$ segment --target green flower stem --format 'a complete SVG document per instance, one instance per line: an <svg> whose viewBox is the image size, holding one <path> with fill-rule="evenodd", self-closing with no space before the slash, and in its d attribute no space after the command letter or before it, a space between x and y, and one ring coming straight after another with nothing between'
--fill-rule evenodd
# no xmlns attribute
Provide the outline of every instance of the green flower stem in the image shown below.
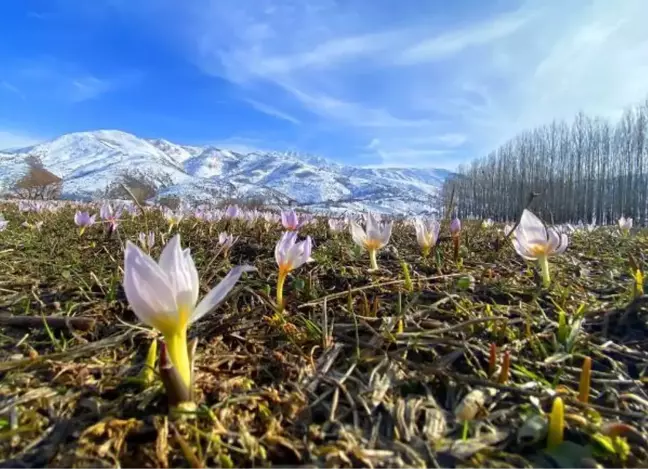
<svg viewBox="0 0 648 469"><path fill-rule="evenodd" d="M187 333L186 329L184 329L169 336L165 336L165 341L168 353L172 363L182 379L183 383L186 385L187 389L191 389L191 369L187 341Z"/></svg>
<svg viewBox="0 0 648 469"><path fill-rule="evenodd" d="M538 263L540 267L544 287L547 288L550 286L551 280L549 268L548 257L546 255L538 257Z"/></svg>
<svg viewBox="0 0 648 469"><path fill-rule="evenodd" d="M277 291L276 296L277 304L280 309L283 309L283 291L284 285L287 275L287 273L283 272L279 272L279 273L277 281Z"/></svg>
<svg viewBox="0 0 648 469"><path fill-rule="evenodd" d="M377 258L377 250L375 249L371 249L369 250L370 262L370 267L373 271L378 269Z"/></svg>

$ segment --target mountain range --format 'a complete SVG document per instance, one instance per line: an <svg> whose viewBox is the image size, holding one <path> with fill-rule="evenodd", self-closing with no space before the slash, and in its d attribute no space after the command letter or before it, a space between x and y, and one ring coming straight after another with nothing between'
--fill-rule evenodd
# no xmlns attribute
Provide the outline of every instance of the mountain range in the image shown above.
<svg viewBox="0 0 648 469"><path fill-rule="evenodd" d="M387 213L415 213L435 211L440 187L451 172L442 169L410 168L368 168L337 164L319 157L292 152L259 152L241 153L212 146L179 145L163 139L145 139L116 129L71 133L30 147L0 151L0 194L9 190L28 170L30 161L37 160L46 169L62 179L62 194L64 198L87 199L100 197L109 185L120 180L124 174L144 179L159 188L158 197L178 196L190 202L211 201L218 199L262 199L278 205L306 206L314 210L369 210Z"/></svg>

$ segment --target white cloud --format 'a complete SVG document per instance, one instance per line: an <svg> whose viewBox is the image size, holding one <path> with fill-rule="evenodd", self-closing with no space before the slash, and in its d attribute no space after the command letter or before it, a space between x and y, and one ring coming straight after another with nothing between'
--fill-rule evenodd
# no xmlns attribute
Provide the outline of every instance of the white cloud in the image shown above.
<svg viewBox="0 0 648 469"><path fill-rule="evenodd" d="M71 84L71 92L70 96L73 101L79 102L93 99L109 91L113 88L114 84L108 80L100 79L90 75L72 79Z"/></svg>
<svg viewBox="0 0 648 469"><path fill-rule="evenodd" d="M444 2L399 1L398 7L385 0L357 0L349 3L327 0L197 1L172 13L181 26L177 33L192 60L206 73L230 80L246 96L263 96L260 111L294 123L281 109L299 109L301 129L325 128L328 136L337 132L346 141L354 141L358 152L372 152L378 164L454 164L485 153L525 128L547 123L556 118L570 118L580 111L596 115L611 116L648 96L648 27L648 1L642 0L549 0L542 2L519 0L513 8L504 9L507 2L480 2L471 12L445 6Z"/></svg>
<svg viewBox="0 0 648 469"><path fill-rule="evenodd" d="M10 92L19 96L24 99L24 96L20 89L11 83L3 80L0 80L0 88L2 88Z"/></svg>
<svg viewBox="0 0 648 469"><path fill-rule="evenodd" d="M7 67L3 74L3 79L0 83L1 87L14 92L18 91L21 97L46 100L51 99L76 103L95 99L105 94L134 85L140 81L143 75L140 71L129 70L111 74L107 76L99 76L90 72L84 67L78 64L59 60L53 57L46 56L42 57L23 59Z"/></svg>
<svg viewBox="0 0 648 469"><path fill-rule="evenodd" d="M452 57L468 48L489 44L496 40L507 37L518 31L529 21L531 13L523 14L515 13L509 15L505 15L462 29L441 34L412 45L396 57L395 62L402 65L408 65L427 62Z"/></svg>
<svg viewBox="0 0 648 469"><path fill-rule="evenodd" d="M270 116L278 118L297 125L302 123L296 118L276 108L271 106L252 99L245 99L245 101L257 110Z"/></svg>

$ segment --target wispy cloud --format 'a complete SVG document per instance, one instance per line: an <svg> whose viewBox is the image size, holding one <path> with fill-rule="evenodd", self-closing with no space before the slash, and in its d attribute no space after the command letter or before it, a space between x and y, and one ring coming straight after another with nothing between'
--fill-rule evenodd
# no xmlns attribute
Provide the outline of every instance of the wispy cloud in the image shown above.
<svg viewBox="0 0 648 469"><path fill-rule="evenodd" d="M396 56L395 63L403 65L409 65L434 61L452 57L471 47L476 47L488 45L499 39L506 38L518 31L532 18L532 12L521 11L503 15L458 30L440 34L412 45Z"/></svg>
<svg viewBox="0 0 648 469"><path fill-rule="evenodd" d="M574 115L581 110L593 114L611 116L648 95L648 27L648 2L641 0L613 2L607 0L480 2L470 12L451 2L401 1L397 6L386 0L359 0L349 3L326 0L269 0L258 2L250 0L196 1L182 8L171 2L164 11L177 20L171 34L180 42L189 58L207 74L226 79L244 96L264 98L260 101L247 101L260 111L304 128L324 128L331 152L339 151L348 154L356 152L365 160L372 154L376 164L451 166L489 151L523 129ZM157 7L141 17L162 24ZM298 109L299 120L281 109Z"/></svg>
<svg viewBox="0 0 648 469"><path fill-rule="evenodd" d="M287 121L296 125L300 125L301 123L298 119L274 107L260 102L253 99L248 98L244 100L249 104L255 109L263 113L273 117Z"/></svg>
<svg viewBox="0 0 648 469"><path fill-rule="evenodd" d="M8 63L3 74L7 79L0 82L3 87L15 92L19 91L22 98L28 98L54 100L78 103L98 98L103 95L138 83L142 77L141 72L132 70L115 73L106 76L93 74L81 65L62 61L50 56L35 58L23 59L15 63ZM14 83L19 84L19 88Z"/></svg>
<svg viewBox="0 0 648 469"><path fill-rule="evenodd" d="M93 76L82 76L84 77L72 78L70 89L71 87L70 97L73 101L78 102L89 100L108 92L115 87L114 83L109 80L97 78Z"/></svg>
<svg viewBox="0 0 648 469"><path fill-rule="evenodd" d="M3 80L0 80L0 88L1 88L24 99L24 95L20 89L11 83L8 82Z"/></svg>

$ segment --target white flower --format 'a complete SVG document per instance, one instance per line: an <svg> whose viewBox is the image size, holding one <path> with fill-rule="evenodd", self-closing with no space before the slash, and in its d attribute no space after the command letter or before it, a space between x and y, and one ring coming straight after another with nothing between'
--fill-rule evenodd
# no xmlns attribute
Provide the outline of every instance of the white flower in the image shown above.
<svg viewBox="0 0 648 469"><path fill-rule="evenodd" d="M349 220L349 222L352 238L356 244L370 251L378 250L387 245L391 236L392 226L393 222L381 223L377 217L370 212L366 218L366 230L361 227L355 220Z"/></svg>
<svg viewBox="0 0 648 469"><path fill-rule="evenodd" d="M512 238L513 246L520 256L528 260L536 260L550 256L563 253L566 249L568 245L568 236L564 233L559 233L555 228L546 228L542 221L529 210L525 209L520 222L515 231Z"/></svg>
<svg viewBox="0 0 648 469"><path fill-rule="evenodd" d="M155 234L152 230L147 234L143 232L140 232L138 236L138 240L143 249L151 250L153 247L155 243Z"/></svg>
<svg viewBox="0 0 648 469"><path fill-rule="evenodd" d="M226 232L220 232L218 240L218 244L222 246L224 250L225 251L229 251L235 243L237 241L238 237L234 237L234 235L233 234L229 234Z"/></svg>
<svg viewBox="0 0 648 469"><path fill-rule="evenodd" d="M417 241L422 250L426 253L433 247L436 245L440 229L440 225L439 222L433 219L419 219L421 218L415 220L414 225L416 232Z"/></svg>
<svg viewBox="0 0 648 469"><path fill-rule="evenodd" d="M179 209L175 212L169 209L165 208L163 214L168 223L170 227L177 226L184 218L184 213Z"/></svg>
<svg viewBox="0 0 648 469"><path fill-rule="evenodd" d="M157 263L133 243L128 240L125 252L124 277L124 289L129 305L142 322L160 331L164 336L172 362L183 378L186 385L190 386L190 369L187 356L186 331L189 325L213 310L222 302L244 272L257 270L250 266L238 266L232 269L220 283L215 287L197 304L199 293L199 276L189 249L181 250L180 236L176 234L164 248Z"/></svg>
<svg viewBox="0 0 648 469"><path fill-rule="evenodd" d="M629 231L633 226L633 219L629 217L630 218L626 218L622 216L618 221L618 224L621 230L625 232Z"/></svg>
<svg viewBox="0 0 648 469"><path fill-rule="evenodd" d="M134 244L128 241L125 253L124 289L130 306L141 321L157 329L165 335L173 334L177 330L194 322L218 306L239 279L242 273L257 270L250 266L238 266L232 269L223 280L206 295L196 307L199 294L199 280L197 271L189 249L182 250L180 244L180 235L175 235L163 249L158 263Z"/></svg>
<svg viewBox="0 0 648 469"><path fill-rule="evenodd" d="M297 242L297 232L293 231L284 232L284 233L276 245L275 250L275 258L281 275L285 275L289 272L299 267L305 263L314 260L311 258L312 246L312 242L309 235L304 241Z"/></svg>
<svg viewBox="0 0 648 469"><path fill-rule="evenodd" d="M379 218L370 213L366 217L366 231L354 221L350 219L349 223L352 237L355 243L360 246L365 248L369 252L370 260L370 266L371 270L378 270L376 255L378 250L381 249L388 244L391 234L393 222L383 223L379 221Z"/></svg>

